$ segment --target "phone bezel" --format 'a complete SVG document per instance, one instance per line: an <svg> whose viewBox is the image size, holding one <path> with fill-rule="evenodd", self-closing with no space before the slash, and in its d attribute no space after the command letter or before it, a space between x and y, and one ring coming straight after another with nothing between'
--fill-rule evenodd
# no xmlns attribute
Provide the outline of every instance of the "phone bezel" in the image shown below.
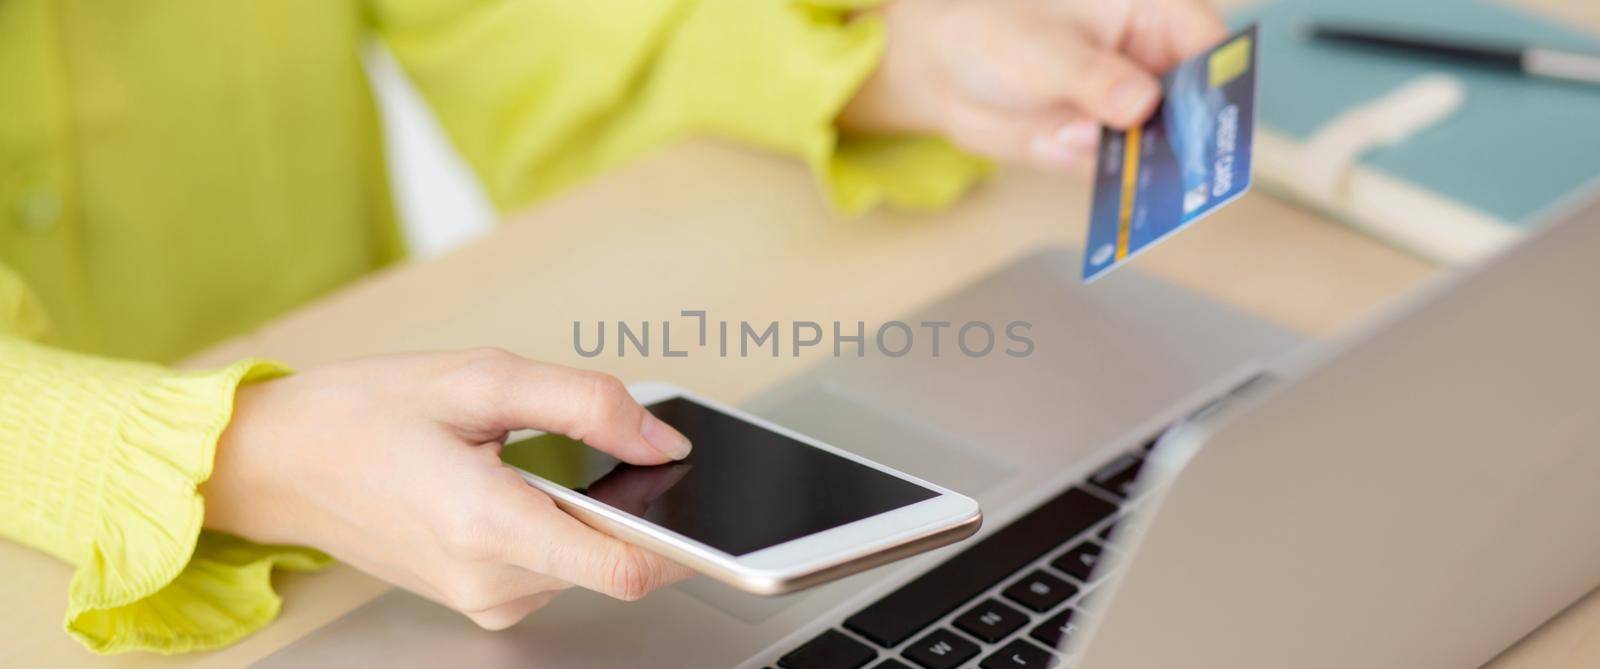
<svg viewBox="0 0 1600 669"><path fill-rule="evenodd" d="M635 399L645 405L679 397L919 486L935 493L932 498L738 556L731 554L655 524L526 471L516 469L531 485L550 495L563 508L596 528L643 546L729 584L755 594L783 594L972 535L982 520L978 504L968 497L667 383L646 381L628 387ZM535 431L519 431L507 436L507 442L539 433Z"/></svg>

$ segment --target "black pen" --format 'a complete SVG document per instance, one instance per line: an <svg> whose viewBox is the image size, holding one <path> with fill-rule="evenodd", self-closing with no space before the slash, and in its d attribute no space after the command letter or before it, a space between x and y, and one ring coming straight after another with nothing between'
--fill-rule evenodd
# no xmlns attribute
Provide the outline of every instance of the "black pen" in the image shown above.
<svg viewBox="0 0 1600 669"><path fill-rule="evenodd" d="M1314 22L1305 26L1305 33L1315 39L1395 50L1474 63L1528 75L1594 84L1600 84L1600 55L1561 49L1460 39L1451 37L1408 34L1352 24Z"/></svg>

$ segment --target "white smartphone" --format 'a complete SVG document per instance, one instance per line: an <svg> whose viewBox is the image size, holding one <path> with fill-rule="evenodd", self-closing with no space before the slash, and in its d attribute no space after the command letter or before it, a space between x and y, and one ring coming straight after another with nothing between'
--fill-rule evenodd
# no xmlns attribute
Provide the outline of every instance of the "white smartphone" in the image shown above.
<svg viewBox="0 0 1600 669"><path fill-rule="evenodd" d="M632 466L560 435L526 431L509 434L501 460L521 471L527 482L552 496L561 508L601 531L656 552L708 576L753 594L776 595L795 591L966 538L978 530L982 515L975 500L664 383L641 383L628 389L643 406L690 439L694 450L685 460L656 466Z"/></svg>

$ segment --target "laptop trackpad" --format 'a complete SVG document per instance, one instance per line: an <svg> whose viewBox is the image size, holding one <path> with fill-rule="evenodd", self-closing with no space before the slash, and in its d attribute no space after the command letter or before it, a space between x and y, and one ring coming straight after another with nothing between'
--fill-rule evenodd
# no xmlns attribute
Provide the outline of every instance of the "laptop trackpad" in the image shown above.
<svg viewBox="0 0 1600 669"><path fill-rule="evenodd" d="M817 439L974 498L1011 474L1012 467L922 420L906 417L891 409L884 408L836 383L824 381L782 384L746 403L746 409L764 418Z"/></svg>
<svg viewBox="0 0 1600 669"><path fill-rule="evenodd" d="M1012 471L1009 466L981 455L969 446L923 423L919 424L889 411L874 407L868 400L849 397L846 392L830 383L801 385L785 383L745 404L744 408L759 416L812 437L972 497L1006 478ZM759 624L806 597L805 592L776 598L752 596L702 576L676 586L680 591L746 624Z"/></svg>

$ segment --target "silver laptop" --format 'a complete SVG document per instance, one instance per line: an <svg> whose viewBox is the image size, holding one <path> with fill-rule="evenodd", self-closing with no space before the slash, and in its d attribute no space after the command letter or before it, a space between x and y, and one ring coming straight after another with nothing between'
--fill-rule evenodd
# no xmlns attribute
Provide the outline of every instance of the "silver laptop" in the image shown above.
<svg viewBox="0 0 1600 669"><path fill-rule="evenodd" d="M698 579L630 605L576 592L507 632L483 632L452 612L396 590L262 662L265 667L887 667L1018 669L1067 665L1096 668L1466 667L1482 665L1600 582L1600 198L1567 210L1517 248L1449 280L1362 332L1325 348L1305 343L1268 324L1125 269L1088 288L1075 279L1076 254L1054 249L1036 253L905 320L1030 320L1037 347L1031 358L835 359L755 400L751 408L777 421L971 495L984 505L988 523L981 535L958 545L789 597L763 600Z"/></svg>

